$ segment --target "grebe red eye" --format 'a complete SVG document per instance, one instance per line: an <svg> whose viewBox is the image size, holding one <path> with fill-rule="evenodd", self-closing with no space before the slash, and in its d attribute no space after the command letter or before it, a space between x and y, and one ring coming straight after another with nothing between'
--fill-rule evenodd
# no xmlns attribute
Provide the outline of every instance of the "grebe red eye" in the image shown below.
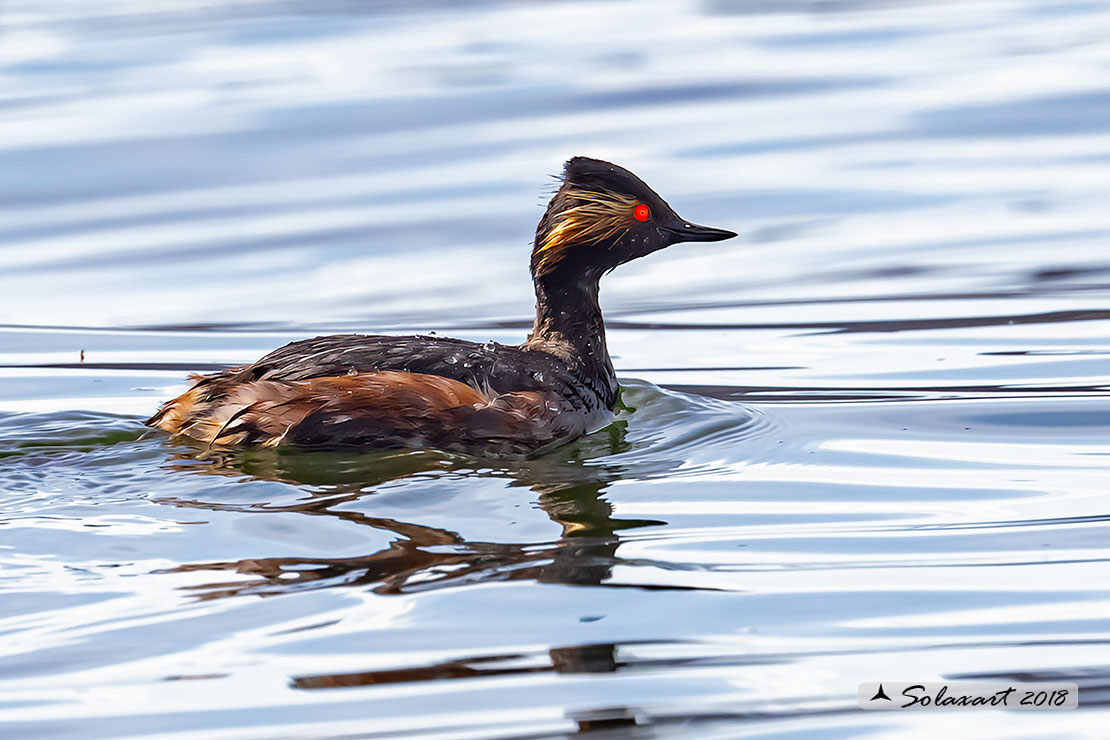
<svg viewBox="0 0 1110 740"><path fill-rule="evenodd" d="M651 214L649 207L643 204L637 204L634 209L634 218L638 221L642 222L646 221L650 218Z"/></svg>

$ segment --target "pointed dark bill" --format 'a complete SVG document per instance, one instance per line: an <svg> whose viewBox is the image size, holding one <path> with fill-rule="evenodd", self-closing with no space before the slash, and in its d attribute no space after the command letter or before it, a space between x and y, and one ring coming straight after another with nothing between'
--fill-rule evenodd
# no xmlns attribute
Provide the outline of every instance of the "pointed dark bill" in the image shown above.
<svg viewBox="0 0 1110 740"><path fill-rule="evenodd" d="M693 242L698 241L703 242L718 241L736 237L737 233L727 230L704 226L681 220L665 227L675 238L678 242Z"/></svg>

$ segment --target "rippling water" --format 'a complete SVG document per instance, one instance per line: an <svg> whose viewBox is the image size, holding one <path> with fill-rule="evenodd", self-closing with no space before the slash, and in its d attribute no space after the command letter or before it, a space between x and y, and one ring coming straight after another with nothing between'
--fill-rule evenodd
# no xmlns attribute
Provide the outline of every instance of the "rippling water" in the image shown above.
<svg viewBox="0 0 1110 740"><path fill-rule="evenodd" d="M13 1L0 14L0 696L0 735L16 738L292 738L609 736L851 738L857 737L1104 738L1110 698L1110 372L1110 9L1098 2L880 2L310 3L47 3ZM612 158L637 171L689 218L742 232L731 243L679 246L611 275L602 295L627 408L613 426L536 460L505 462L435 454L202 453L145 433L141 420L196 372L247 361L313 331L444 332L480 340L521 341L530 320L527 244L543 204L542 179L572 153ZM1081 710L1061 713L863 714L854 708L858 681L981 678L1078 681Z"/></svg>

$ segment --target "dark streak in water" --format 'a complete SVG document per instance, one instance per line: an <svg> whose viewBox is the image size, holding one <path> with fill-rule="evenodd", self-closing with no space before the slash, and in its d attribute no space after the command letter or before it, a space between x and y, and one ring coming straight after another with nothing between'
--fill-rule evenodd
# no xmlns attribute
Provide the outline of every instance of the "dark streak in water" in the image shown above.
<svg viewBox="0 0 1110 740"><path fill-rule="evenodd" d="M1103 385L1078 385L1064 386L1042 385L1005 385L897 386L886 386L879 388L841 388L718 385L664 384L663 387L671 390L730 401L769 402L896 401L921 401L965 398L979 396L996 397L1052 397L1110 395L1110 383Z"/></svg>
<svg viewBox="0 0 1110 740"><path fill-rule="evenodd" d="M93 369L121 371L126 370L141 370L191 372L213 372L236 367L236 365L198 362L185 363L159 362L124 362L116 363L79 362L75 363L54 363L15 365L8 365L0 364L0 368L8 369L17 368L66 369Z"/></svg>
<svg viewBox="0 0 1110 740"><path fill-rule="evenodd" d="M1063 323L1110 320L1110 310L1093 309L1089 310L1073 310L1003 316L881 320L842 322L739 323L677 323L617 321L607 321L608 327L624 329L658 329L692 331L756 329L823 329L838 333L884 333L1008 325Z"/></svg>

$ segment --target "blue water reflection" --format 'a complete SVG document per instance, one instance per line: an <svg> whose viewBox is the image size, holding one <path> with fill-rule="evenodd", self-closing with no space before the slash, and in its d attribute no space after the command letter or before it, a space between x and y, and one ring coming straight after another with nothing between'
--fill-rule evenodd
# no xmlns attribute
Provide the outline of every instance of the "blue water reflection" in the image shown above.
<svg viewBox="0 0 1110 740"><path fill-rule="evenodd" d="M905 737L910 734L1101 739L1106 703L1107 526L1110 177L1106 69L1110 12L1102 3L1003 2L961 4L862 2L341 3L82 4L7 2L0 44L0 619L0 735L24 738L545 737ZM742 232L730 243L679 246L610 275L602 296L627 406L615 425L536 460L492 461L429 452L380 454L212 453L150 436L140 421L196 373L245 362L313 332L448 332L473 340L519 343L531 323L528 245L559 163L572 153L608 157L633 168L689 217ZM1080 712L901 715L855 711L856 683L887 678L924 681L975 676L1078 681Z"/></svg>

